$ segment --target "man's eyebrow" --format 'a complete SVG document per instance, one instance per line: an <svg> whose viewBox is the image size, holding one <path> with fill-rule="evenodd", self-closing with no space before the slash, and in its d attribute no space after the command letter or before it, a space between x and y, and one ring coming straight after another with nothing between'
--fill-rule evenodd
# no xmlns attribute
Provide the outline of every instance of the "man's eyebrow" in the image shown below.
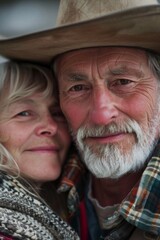
<svg viewBox="0 0 160 240"><path fill-rule="evenodd" d="M140 69L136 69L133 67L116 67L118 68L113 68L109 69L110 73L114 75L120 75L129 74L133 76L140 77L142 77L144 74L142 70Z"/></svg>
<svg viewBox="0 0 160 240"><path fill-rule="evenodd" d="M76 81L80 81L88 79L86 75L81 73L70 73L68 74L67 75L67 81L75 82Z"/></svg>

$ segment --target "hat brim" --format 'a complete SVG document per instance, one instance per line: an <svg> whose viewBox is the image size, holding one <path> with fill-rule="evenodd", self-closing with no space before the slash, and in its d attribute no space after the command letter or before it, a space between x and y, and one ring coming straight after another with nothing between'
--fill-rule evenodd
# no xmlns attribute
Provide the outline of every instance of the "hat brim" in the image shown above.
<svg viewBox="0 0 160 240"><path fill-rule="evenodd" d="M0 40L0 55L10 59L37 62L45 64L50 64L57 55L73 50L90 47L113 46L117 46L138 47L152 50L160 53L160 5L152 5L150 6L140 7L119 12L116 12L112 14L98 18L92 20L70 25L67 25L44 31L14 38Z"/></svg>

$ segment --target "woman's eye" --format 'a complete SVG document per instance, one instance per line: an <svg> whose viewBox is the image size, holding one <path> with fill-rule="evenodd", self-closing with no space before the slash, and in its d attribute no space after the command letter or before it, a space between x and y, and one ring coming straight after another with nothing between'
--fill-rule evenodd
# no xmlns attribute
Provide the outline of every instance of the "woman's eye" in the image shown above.
<svg viewBox="0 0 160 240"><path fill-rule="evenodd" d="M29 111L23 111L21 112L20 112L16 115L19 116L30 116L30 115Z"/></svg>
<svg viewBox="0 0 160 240"><path fill-rule="evenodd" d="M53 112L52 115L55 117L59 117L63 116L63 113L60 111L55 111L57 112Z"/></svg>
<svg viewBox="0 0 160 240"><path fill-rule="evenodd" d="M53 111L52 114L53 119L57 121L66 121L63 113L61 112L63 111L58 110L57 111Z"/></svg>

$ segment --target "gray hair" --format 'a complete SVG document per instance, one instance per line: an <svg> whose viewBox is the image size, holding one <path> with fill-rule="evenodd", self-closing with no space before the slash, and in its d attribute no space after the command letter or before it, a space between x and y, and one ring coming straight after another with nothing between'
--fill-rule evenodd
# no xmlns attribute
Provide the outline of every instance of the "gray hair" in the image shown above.
<svg viewBox="0 0 160 240"><path fill-rule="evenodd" d="M160 54L154 52L148 51L146 51L146 53L148 57L148 63L150 68L154 74L157 78L157 80L160 80Z"/></svg>
<svg viewBox="0 0 160 240"><path fill-rule="evenodd" d="M36 65L25 63L19 63L8 61L0 64L0 112L5 111L10 104L25 98L32 95L36 93L42 92L44 97L53 96L53 89L55 93L53 82L53 77L50 70L46 68ZM0 170L13 173L13 174L18 176L20 172L18 167L15 161L11 155L3 145L4 144L0 143ZM0 116L0 122L4 121L3 120L1 114Z"/></svg>

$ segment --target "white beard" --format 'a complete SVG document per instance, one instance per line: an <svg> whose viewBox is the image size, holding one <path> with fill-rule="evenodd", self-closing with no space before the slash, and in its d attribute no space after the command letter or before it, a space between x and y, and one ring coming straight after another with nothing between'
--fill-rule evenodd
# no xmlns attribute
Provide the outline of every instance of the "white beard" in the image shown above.
<svg viewBox="0 0 160 240"><path fill-rule="evenodd" d="M116 123L114 122L105 126L96 126L91 128L87 127L81 127L76 134L72 134L75 140L77 146L82 156L82 159L90 172L98 178L117 178L125 174L125 173L139 169L145 164L147 159L153 150L158 140L156 138L157 133L157 129L159 125L159 118L157 115L152 121L149 127L145 132L136 121L129 119L125 122L121 123ZM102 136L108 133L115 133L120 132L133 133L135 137L135 143L130 148L127 153L123 152L120 144L113 143L109 144L93 144L88 145L83 141L88 137L95 137Z"/></svg>

